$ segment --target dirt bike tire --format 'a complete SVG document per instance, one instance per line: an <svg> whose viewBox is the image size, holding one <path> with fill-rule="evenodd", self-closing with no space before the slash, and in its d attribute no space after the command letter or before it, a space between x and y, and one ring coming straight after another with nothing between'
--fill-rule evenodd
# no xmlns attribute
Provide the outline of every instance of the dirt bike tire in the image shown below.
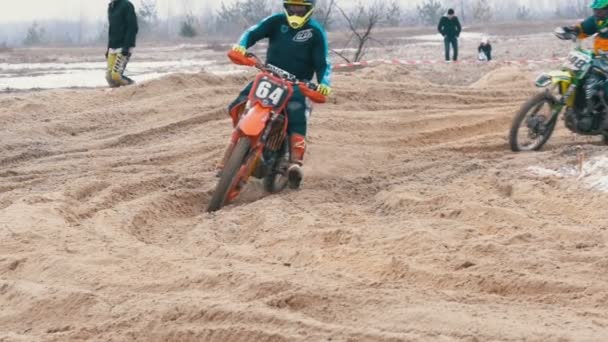
<svg viewBox="0 0 608 342"><path fill-rule="evenodd" d="M245 161L246 157L250 150L250 142L248 138L240 138L234 148L222 172L219 180L207 208L207 212L212 212L220 210L226 203L226 200L233 184L234 180Z"/></svg>
<svg viewBox="0 0 608 342"><path fill-rule="evenodd" d="M521 127L522 121L526 118L528 113L536 106L543 102L554 104L556 101L552 95L546 92L542 92L534 96L523 104L512 122L509 135L509 141L510 147L513 152L518 152L523 151L518 144L518 132ZM531 148L524 150L530 150L537 151L541 149L550 138L555 128L557 120L556 118L552 118L547 127L547 132L538 143Z"/></svg>
<svg viewBox="0 0 608 342"><path fill-rule="evenodd" d="M263 183L264 189L267 193L274 194L278 193L282 191L287 187L288 183L287 177L286 176L279 173L276 173L272 172L274 173L268 175L264 178ZM284 178L277 187L277 177L282 177Z"/></svg>

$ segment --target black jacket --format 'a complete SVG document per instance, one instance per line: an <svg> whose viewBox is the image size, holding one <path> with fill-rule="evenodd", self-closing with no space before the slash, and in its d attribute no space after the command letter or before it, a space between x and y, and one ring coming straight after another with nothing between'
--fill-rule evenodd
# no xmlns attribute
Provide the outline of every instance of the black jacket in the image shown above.
<svg viewBox="0 0 608 342"><path fill-rule="evenodd" d="M438 29L439 33L449 38L459 37L462 29L459 21L458 17L454 16L451 20L447 16L443 16L438 25Z"/></svg>
<svg viewBox="0 0 608 342"><path fill-rule="evenodd" d="M138 32L138 26L137 19L134 7L129 0L115 0L110 3L108 8L109 34L108 48L116 49L117 48L128 48L135 47L136 43L136 36Z"/></svg>
<svg viewBox="0 0 608 342"><path fill-rule="evenodd" d="M486 44L480 44L478 48L478 52L484 52L488 60L488 61L492 59L492 54L491 56L492 48L492 47L490 43Z"/></svg>

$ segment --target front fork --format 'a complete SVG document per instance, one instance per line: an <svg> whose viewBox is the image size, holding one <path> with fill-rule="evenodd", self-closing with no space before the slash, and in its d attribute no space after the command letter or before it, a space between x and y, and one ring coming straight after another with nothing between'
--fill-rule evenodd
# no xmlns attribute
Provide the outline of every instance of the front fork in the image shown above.
<svg viewBox="0 0 608 342"><path fill-rule="evenodd" d="M562 97L556 101L551 101L551 114L550 118L547 118L543 115L538 115L538 112L535 113L526 120L526 125L528 129L529 137L533 139L540 135L545 135L548 128L553 126L558 118L560 113L564 106L566 106L570 97L576 89L575 85L571 84ZM553 97L552 91L562 86L558 83L550 90L546 90L548 96Z"/></svg>
<svg viewBox="0 0 608 342"><path fill-rule="evenodd" d="M241 170L239 177L242 186L252 174L256 173L257 166L266 166L259 163L263 163L263 155L264 149L267 143L272 143L267 140L272 136L273 130L277 123L280 125L286 125L282 116L273 112L262 132L258 137L249 137L240 132L238 128L233 131L228 146L225 151L222 159L218 167L221 171L230 157L237 143L240 138L246 138L251 140L251 152L246 158L246 170Z"/></svg>

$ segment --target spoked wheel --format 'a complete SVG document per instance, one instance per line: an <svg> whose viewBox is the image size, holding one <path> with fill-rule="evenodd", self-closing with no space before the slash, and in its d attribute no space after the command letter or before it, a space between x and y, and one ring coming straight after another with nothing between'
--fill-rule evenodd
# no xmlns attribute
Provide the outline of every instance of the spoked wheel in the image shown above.
<svg viewBox="0 0 608 342"><path fill-rule="evenodd" d="M241 179L237 179L240 171L242 171L242 168L247 166L245 162L250 150L250 142L248 138L241 138L237 143L224 168L210 202L207 208L207 212L212 212L221 209L223 206L237 197L240 191L241 183L240 185Z"/></svg>
<svg viewBox="0 0 608 342"><path fill-rule="evenodd" d="M521 108L513 120L509 136L510 147L513 152L526 151L536 151L542 148L552 135L557 121L557 115L553 116L553 108L556 101L554 97L548 93L544 92L536 95L526 102Z"/></svg>

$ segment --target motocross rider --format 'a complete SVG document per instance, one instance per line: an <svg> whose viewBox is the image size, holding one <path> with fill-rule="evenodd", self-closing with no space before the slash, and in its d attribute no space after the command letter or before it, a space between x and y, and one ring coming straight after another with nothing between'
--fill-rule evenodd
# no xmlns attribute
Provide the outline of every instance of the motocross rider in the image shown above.
<svg viewBox="0 0 608 342"><path fill-rule="evenodd" d="M594 61L595 66L608 73L608 35L608 0L594 0L589 7L593 9L593 15L575 26L563 27L565 34L574 34L580 39L584 39L590 36L596 36L594 42L594 51L596 55L604 57ZM599 98L600 82L606 78L596 72L590 74L585 84L585 90L587 105L587 110L585 114L592 115L603 114L598 112L597 108L603 101ZM604 101L608 95L608 81L604 85Z"/></svg>
<svg viewBox="0 0 608 342"><path fill-rule="evenodd" d="M318 22L311 18L317 0L283 0L284 11L267 17L257 24L245 31L236 45L231 49L242 54L246 54L246 50L264 38L269 38L269 44L267 50L266 62L282 69L296 76L299 80L310 81L315 73L319 84L316 90L327 97L331 92L330 79L332 73L327 36L325 30ZM311 112L310 101L294 86L294 94L287 106L289 143L290 149L290 164L288 170L288 178L292 188L298 188L303 177L302 165L306 147L307 122ZM252 82L243 89L238 97L228 107L229 113L232 119L233 127L236 126L245 107L252 84ZM226 152L224 159L219 166L220 170L233 149L233 143Z"/></svg>

